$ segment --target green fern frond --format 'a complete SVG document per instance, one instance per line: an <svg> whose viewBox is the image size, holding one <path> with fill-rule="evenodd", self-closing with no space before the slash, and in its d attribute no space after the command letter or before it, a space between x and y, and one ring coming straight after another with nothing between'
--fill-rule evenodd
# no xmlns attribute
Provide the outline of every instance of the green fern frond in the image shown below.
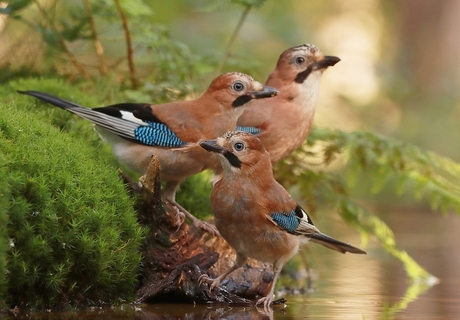
<svg viewBox="0 0 460 320"><path fill-rule="evenodd" d="M395 189L397 194L410 190L417 199L428 198L433 209L439 209L445 212L451 208L460 215L460 189L452 180L460 180L460 164L429 151L425 151L411 144L368 132L346 132L321 128L314 128L309 137L307 146L299 149L283 162L276 165L277 179L287 187L297 186L307 199L307 209L312 213L327 204L339 213L343 219L362 233L364 239L372 235L379 241L384 249L402 262L409 277L414 281L433 282L433 277L404 251L398 248L393 232L382 220L352 200L351 191L356 185L357 176L365 171L367 182L372 184L371 192L376 193L381 191L383 186L392 182L396 184ZM327 166L340 156L345 159L345 163L337 170L332 170ZM323 164L320 168L318 163Z"/></svg>

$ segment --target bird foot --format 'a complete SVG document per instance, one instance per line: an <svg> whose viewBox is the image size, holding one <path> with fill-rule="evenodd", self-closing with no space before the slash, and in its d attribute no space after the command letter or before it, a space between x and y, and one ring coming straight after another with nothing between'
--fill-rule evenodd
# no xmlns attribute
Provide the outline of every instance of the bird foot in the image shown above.
<svg viewBox="0 0 460 320"><path fill-rule="evenodd" d="M221 236L218 230L215 225L210 223L206 222L200 220L194 216L181 206L173 201L169 201L182 215L191 220L192 223L195 227L200 228L211 235L220 237ZM179 226L180 228L180 226L184 221L182 220Z"/></svg>
<svg viewBox="0 0 460 320"><path fill-rule="evenodd" d="M175 211L175 225L177 226L177 230L175 231L178 231L183 223L184 223L185 219L185 214L179 210L179 208L175 206L173 206L173 207Z"/></svg>
<svg viewBox="0 0 460 320"><path fill-rule="evenodd" d="M256 308L258 305L262 305L264 311L269 311L274 299L273 294L266 295L268 296L263 297L256 302Z"/></svg>
<svg viewBox="0 0 460 320"><path fill-rule="evenodd" d="M203 274L198 278L198 282L200 286L204 284L205 283L209 284L209 291L212 291L214 288L219 286L220 282L218 279L211 279L207 274Z"/></svg>
<svg viewBox="0 0 460 320"><path fill-rule="evenodd" d="M207 222L201 221L195 218L197 220L193 221L193 225L198 228L200 228L206 232L210 233L211 235L219 237L221 236L218 230L215 225L212 224Z"/></svg>

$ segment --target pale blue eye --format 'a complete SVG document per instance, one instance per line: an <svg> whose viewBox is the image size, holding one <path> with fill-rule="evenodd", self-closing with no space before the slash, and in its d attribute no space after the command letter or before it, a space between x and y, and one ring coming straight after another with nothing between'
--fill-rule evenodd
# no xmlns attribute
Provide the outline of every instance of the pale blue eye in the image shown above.
<svg viewBox="0 0 460 320"><path fill-rule="evenodd" d="M236 143L235 142L234 149L237 151L242 151L244 148L245 147L243 143L238 143L240 142Z"/></svg>
<svg viewBox="0 0 460 320"><path fill-rule="evenodd" d="M240 82L235 82L233 85L233 89L238 92L244 90L244 84Z"/></svg>

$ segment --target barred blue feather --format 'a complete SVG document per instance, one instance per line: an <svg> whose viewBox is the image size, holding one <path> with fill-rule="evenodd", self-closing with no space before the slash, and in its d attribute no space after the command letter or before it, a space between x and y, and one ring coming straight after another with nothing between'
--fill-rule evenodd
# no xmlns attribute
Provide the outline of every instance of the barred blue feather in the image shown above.
<svg viewBox="0 0 460 320"><path fill-rule="evenodd" d="M273 213L272 215L272 219L281 227L285 229L289 232L291 233L295 233L300 223L298 218L294 210L292 210L289 214L285 213Z"/></svg>
<svg viewBox="0 0 460 320"><path fill-rule="evenodd" d="M166 147L179 147L185 144L187 142L182 141L176 134L169 129L165 124L161 123L146 121L148 124L148 126L141 126L134 130L135 139L144 144L148 145Z"/></svg>
<svg viewBox="0 0 460 320"><path fill-rule="evenodd" d="M238 126L235 128L239 131L242 131L247 132L253 134L259 134L261 131L261 129L255 127L245 126Z"/></svg>

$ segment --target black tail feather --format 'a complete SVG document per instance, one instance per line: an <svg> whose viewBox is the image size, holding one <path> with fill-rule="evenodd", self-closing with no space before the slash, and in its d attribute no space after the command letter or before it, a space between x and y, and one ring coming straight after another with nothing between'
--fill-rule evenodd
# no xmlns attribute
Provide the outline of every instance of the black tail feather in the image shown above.
<svg viewBox="0 0 460 320"><path fill-rule="evenodd" d="M349 244L340 241L321 233L316 233L311 236L311 241L322 245L331 249L337 251L341 253L345 253L348 252L358 254L366 254L366 252Z"/></svg>
<svg viewBox="0 0 460 320"><path fill-rule="evenodd" d="M77 104L43 92L33 91L18 91L18 93L32 96L36 98L68 111L92 122L98 126L107 130L123 138L137 142L134 135L135 130L140 126L137 122L130 121L91 109L83 107Z"/></svg>
<svg viewBox="0 0 460 320"><path fill-rule="evenodd" d="M66 110L74 108L83 108L83 107L79 105L74 103L60 98L46 93L35 91L18 91L20 90L16 91L21 94L29 95L41 100L49 103L58 107Z"/></svg>

